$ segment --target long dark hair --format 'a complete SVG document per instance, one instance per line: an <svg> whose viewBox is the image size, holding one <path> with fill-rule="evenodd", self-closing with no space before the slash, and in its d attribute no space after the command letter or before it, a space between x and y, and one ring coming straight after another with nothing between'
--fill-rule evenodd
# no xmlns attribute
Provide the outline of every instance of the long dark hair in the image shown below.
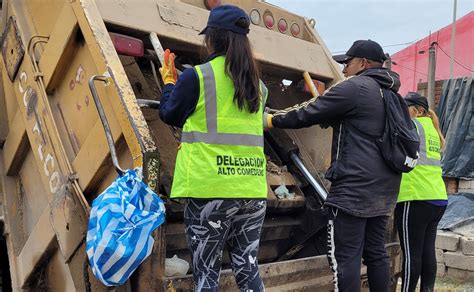
<svg viewBox="0 0 474 292"><path fill-rule="evenodd" d="M409 106L410 115L413 115L413 117L430 117L432 121L432 123L437 132L439 136L442 150L443 150L446 144L446 141L444 136L440 128L439 121L439 119L435 112L431 109L427 109L421 106L415 105L411 105L413 106Z"/></svg>
<svg viewBox="0 0 474 292"><path fill-rule="evenodd" d="M248 36L221 29L207 27L205 34L205 45L212 50L212 53L225 56L225 69L226 73L233 81L235 90L234 97L234 101L238 106L239 110L247 109L249 112L254 113L258 112L260 105L260 92L259 85L260 76L257 63L254 59ZM242 18L235 24L240 27L248 28L250 24L247 19Z"/></svg>

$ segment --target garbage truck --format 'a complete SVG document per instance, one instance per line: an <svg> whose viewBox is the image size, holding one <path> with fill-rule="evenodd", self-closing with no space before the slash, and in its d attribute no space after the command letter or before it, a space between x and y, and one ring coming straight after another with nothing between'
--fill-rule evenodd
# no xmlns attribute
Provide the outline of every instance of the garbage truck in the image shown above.
<svg viewBox="0 0 474 292"><path fill-rule="evenodd" d="M166 222L153 232L154 244L152 252L123 286L112 288L116 291L191 291L193 286L191 270L178 274L172 274L166 266L166 259L176 257L191 263L184 234L182 201L168 199L181 130L164 124L159 118L157 109L163 85L159 74L160 54L155 42L177 54L176 64L179 71L203 62L203 37L197 33L205 26L210 10L217 5L231 3L239 6L249 13L252 24L249 36L262 73L262 79L269 91L267 105L271 109L282 109L307 100L315 94L310 90L315 84L319 93L342 80L341 69L332 59L330 52L317 32L318 21L300 16L263 1L135 0L2 0L2 43L0 97L0 227L1 289L17 291L110 291L93 276L85 251L85 239L92 202L124 169L139 168L147 185L166 202ZM331 130L314 127L298 130L273 130L265 134L265 153L267 157L268 207L262 233L258 259L263 280L268 291L328 291L332 289L332 274L327 263L326 220L322 206L329 185L322 176L330 161ZM400 270L400 250L392 219L385 239L391 262L392 285L395 289ZM229 257L224 257L220 283L221 291L238 291L229 266ZM365 268L361 270L362 288L367 289ZM304 71L311 80L304 81Z"/></svg>

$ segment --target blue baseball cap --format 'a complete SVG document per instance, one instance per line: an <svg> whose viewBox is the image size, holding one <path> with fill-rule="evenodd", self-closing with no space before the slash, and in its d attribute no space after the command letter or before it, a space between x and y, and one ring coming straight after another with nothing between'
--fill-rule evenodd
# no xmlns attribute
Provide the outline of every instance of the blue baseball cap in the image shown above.
<svg viewBox="0 0 474 292"><path fill-rule="evenodd" d="M249 34L249 28L244 28L236 25L240 19L245 18L250 25L250 20L248 15L245 11L238 7L233 5L221 5L211 10L208 20L207 25L199 34L204 34L208 27L221 29L244 35Z"/></svg>
<svg viewBox="0 0 474 292"><path fill-rule="evenodd" d="M385 55L381 46L377 42L370 40L356 40L353 44L345 54L337 55L333 56L333 59L337 62L342 64L346 63L355 57L364 58L382 63L387 59L386 55Z"/></svg>

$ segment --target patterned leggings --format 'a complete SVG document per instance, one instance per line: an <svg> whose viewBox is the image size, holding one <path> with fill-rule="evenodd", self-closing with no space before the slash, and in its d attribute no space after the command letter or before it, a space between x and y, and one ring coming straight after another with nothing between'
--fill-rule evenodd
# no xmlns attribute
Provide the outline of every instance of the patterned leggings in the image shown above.
<svg viewBox="0 0 474 292"><path fill-rule="evenodd" d="M186 203L184 214L184 221L187 240L191 251L193 268L193 275L195 283L195 291L218 291L220 273L224 246L228 243L232 269L234 273L240 290L247 292L257 292L264 291L264 286L258 270L257 256L260 236L266 209L266 200L207 200L189 199Z"/></svg>

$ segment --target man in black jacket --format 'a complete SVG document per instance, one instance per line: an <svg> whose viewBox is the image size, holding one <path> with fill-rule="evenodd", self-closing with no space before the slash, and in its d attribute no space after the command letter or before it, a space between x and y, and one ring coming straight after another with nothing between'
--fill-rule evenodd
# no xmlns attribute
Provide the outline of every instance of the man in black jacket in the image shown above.
<svg viewBox="0 0 474 292"><path fill-rule="evenodd" d="M327 178L333 182L326 203L329 216L328 232L329 244L328 258L334 273L335 291L360 291L360 270L362 257L367 268L370 291L384 292L389 290L390 282L389 259L385 249L384 240L388 219L394 208L399 190L401 175L394 172L387 166L374 140L360 134L361 131L374 136L382 136L385 123L385 110L380 88L386 88L397 92L400 85L399 77L396 73L382 67L385 57L383 50L379 44L370 40L357 40L344 55L334 56L335 60L344 65L343 74L349 78L328 89L324 95L288 109L267 116L268 127L297 128L309 127L316 124L333 127L332 154L331 165L326 174Z"/></svg>

